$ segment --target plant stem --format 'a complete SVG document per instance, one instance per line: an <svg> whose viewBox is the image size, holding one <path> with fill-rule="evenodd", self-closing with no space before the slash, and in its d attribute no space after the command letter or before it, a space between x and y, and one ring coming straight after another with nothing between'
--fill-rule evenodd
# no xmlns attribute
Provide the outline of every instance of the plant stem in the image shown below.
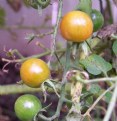
<svg viewBox="0 0 117 121"><path fill-rule="evenodd" d="M110 20L109 21L111 25L113 22L113 18L111 5L110 0L105 1L107 2L107 6L110 17L109 16Z"/></svg>
<svg viewBox="0 0 117 121"><path fill-rule="evenodd" d="M103 2L103 0L99 0L100 6L100 10L102 14L103 15L104 15Z"/></svg>
<svg viewBox="0 0 117 121"><path fill-rule="evenodd" d="M33 92L37 92L42 90L40 88L36 89L25 86L25 85L12 84L10 85L0 85L0 95L14 94L19 93ZM111 77L109 78L101 78L89 80L81 81L82 82L86 84L98 82L109 81L116 81L117 79L117 77ZM53 90L50 90L52 89L48 87L48 91L51 92L53 92ZM59 90L60 90L58 86L57 88Z"/></svg>
<svg viewBox="0 0 117 121"><path fill-rule="evenodd" d="M13 94L23 93L32 92L40 92L41 90L41 88L31 88L25 85L11 84L13 85L8 85L0 86L0 95L4 95ZM53 92L53 89L48 87L48 91L50 92Z"/></svg>
<svg viewBox="0 0 117 121"><path fill-rule="evenodd" d="M86 115L90 115L88 114L92 111L90 110L94 110L93 109L97 104L103 97L106 93L112 90L115 86L114 84L113 86L112 86L106 90L106 91L101 94L93 104L86 112L83 116L84 118ZM105 121L107 121L106 119Z"/></svg>
<svg viewBox="0 0 117 121"><path fill-rule="evenodd" d="M40 58L44 56L48 55L52 52L50 51L49 51L39 54L27 57L20 59L11 60L3 58L2 57L2 61L6 62L15 63L19 62L19 63L24 61L30 58ZM60 53L65 51L65 49L59 49L61 50L56 50L56 53Z"/></svg>
<svg viewBox="0 0 117 121"><path fill-rule="evenodd" d="M63 105L64 98L63 98L65 94L64 95L65 89L64 91L65 87L63 86L61 90L61 93L59 101L57 107L56 113L51 117L45 117L45 116L41 114L37 115L42 119L46 121L51 121L58 117L59 117L61 108L62 108L62 103Z"/></svg>
<svg viewBox="0 0 117 121"><path fill-rule="evenodd" d="M49 32L38 34L34 35L34 37L40 38L44 38L42 37L53 34L53 31L49 31Z"/></svg>
<svg viewBox="0 0 117 121"><path fill-rule="evenodd" d="M109 121L110 118L113 110L116 104L117 96L117 83L116 81L116 85L114 90L113 93L110 103L108 107L107 112L105 116L103 121Z"/></svg>
<svg viewBox="0 0 117 121"><path fill-rule="evenodd" d="M50 65L50 63L53 56L55 52L56 48L56 38L58 30L59 24L61 17L61 13L63 5L63 0L59 0L59 7L57 19L56 26L54 28L53 36L52 40L53 38L52 42L51 53L50 58L48 62L49 67Z"/></svg>
<svg viewBox="0 0 117 121"><path fill-rule="evenodd" d="M23 59L24 58L22 54L16 49L15 49L11 51L15 54L16 53L19 57L19 58Z"/></svg>
<svg viewBox="0 0 117 121"><path fill-rule="evenodd" d="M30 29L34 30L45 29L52 29L54 27L50 26L43 26L45 25L37 26L26 26L18 25L20 26L14 25L10 26L6 26L0 27L0 31L1 29L6 30L19 29Z"/></svg>
<svg viewBox="0 0 117 121"><path fill-rule="evenodd" d="M109 81L116 81L117 80L117 76L113 77L100 78L95 79L87 80L84 81L85 84L98 82Z"/></svg>
<svg viewBox="0 0 117 121"><path fill-rule="evenodd" d="M42 119L46 121L51 121L58 117L59 117L60 113L63 103L65 100L64 101L65 97L65 85L67 81L66 76L66 72L68 71L70 58L70 45L71 44L67 43L66 57L66 61L63 75L61 86L60 98L59 99L56 112L55 113L52 117L45 117L45 116L41 114L37 115Z"/></svg>

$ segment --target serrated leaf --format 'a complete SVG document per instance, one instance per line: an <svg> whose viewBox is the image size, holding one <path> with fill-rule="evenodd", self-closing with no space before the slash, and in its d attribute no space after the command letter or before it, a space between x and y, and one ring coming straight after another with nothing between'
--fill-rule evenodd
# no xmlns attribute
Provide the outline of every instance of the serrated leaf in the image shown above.
<svg viewBox="0 0 117 121"><path fill-rule="evenodd" d="M112 69L112 65L108 62L106 61L101 57L95 54L91 55L88 57L84 59L80 60L80 63L86 68L88 72L94 75L98 75L102 73L103 72L105 74L110 70Z"/></svg>
<svg viewBox="0 0 117 121"><path fill-rule="evenodd" d="M117 40L115 41L114 42L112 48L112 49L116 56L117 54Z"/></svg>
<svg viewBox="0 0 117 121"><path fill-rule="evenodd" d="M92 1L90 0L80 0L80 2L77 7L77 9L82 11L88 14L89 16L91 14L92 10Z"/></svg>
<svg viewBox="0 0 117 121"><path fill-rule="evenodd" d="M92 94L96 94L100 92L101 88L98 84L92 84L90 90L89 90Z"/></svg>
<svg viewBox="0 0 117 121"><path fill-rule="evenodd" d="M86 105L90 106L93 102L93 97L91 96L87 98L86 101Z"/></svg>

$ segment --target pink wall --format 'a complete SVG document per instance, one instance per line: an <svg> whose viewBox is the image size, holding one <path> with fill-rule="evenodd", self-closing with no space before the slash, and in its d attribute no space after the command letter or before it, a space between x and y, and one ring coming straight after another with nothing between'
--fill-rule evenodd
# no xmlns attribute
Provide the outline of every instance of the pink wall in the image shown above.
<svg viewBox="0 0 117 121"><path fill-rule="evenodd" d="M0 56L4 56L5 53L3 53L3 46L6 46L6 49L13 49L17 48L19 51L25 55L30 55L39 53L43 51L44 50L40 48L36 46L35 47L35 42L38 41L42 42L42 43L48 47L50 46L51 40L51 36L44 37L43 39L36 39L31 43L28 45L27 46L27 41L24 39L27 33L36 33L32 30L26 30L20 29L22 30L13 30L13 32L15 32L17 36L16 39L13 39L13 37L8 31L4 30L0 30ZM0 6L4 8L5 8L7 17L6 16L6 21L7 25L12 26L12 25L16 25L21 22L22 19L23 21L22 25L29 26L40 26L43 22L46 15L47 15L51 16L52 12L52 5L50 5L47 9L43 10L43 12L42 16L39 16L37 11L35 9L31 8L30 9L23 6L19 12L14 12L9 6L6 2L6 0L0 0ZM73 2L72 0L67 0L67 2L66 4L66 0L64 0L63 9L63 14L74 9L77 2L77 0ZM113 4L113 8L114 20L117 24L117 19L116 21L117 16L116 11L117 13L117 9ZM98 1L94 0L93 3L93 8L99 9L99 5ZM42 29L39 31L38 32L42 33L50 31L49 29ZM59 43L59 41L62 40L60 36L59 35L57 39ZM47 25L51 25L51 19L47 24Z"/></svg>

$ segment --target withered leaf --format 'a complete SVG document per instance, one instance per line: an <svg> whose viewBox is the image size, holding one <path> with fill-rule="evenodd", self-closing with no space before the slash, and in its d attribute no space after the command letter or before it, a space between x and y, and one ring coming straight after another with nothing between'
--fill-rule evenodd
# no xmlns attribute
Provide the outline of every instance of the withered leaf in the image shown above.
<svg viewBox="0 0 117 121"><path fill-rule="evenodd" d="M112 34L113 34L117 35L117 24L112 24L104 27L100 30L99 31L97 34L98 37L104 39L110 38Z"/></svg>

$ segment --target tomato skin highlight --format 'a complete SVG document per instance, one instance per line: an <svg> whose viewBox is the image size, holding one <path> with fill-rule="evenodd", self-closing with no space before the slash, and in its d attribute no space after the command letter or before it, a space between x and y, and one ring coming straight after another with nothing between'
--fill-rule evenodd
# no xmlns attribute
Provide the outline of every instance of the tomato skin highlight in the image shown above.
<svg viewBox="0 0 117 121"><path fill-rule="evenodd" d="M32 120L37 113L42 109L42 106L40 100L35 96L30 94L26 94L21 96L16 100L14 107L16 115L21 121L32 121Z"/></svg>
<svg viewBox="0 0 117 121"><path fill-rule="evenodd" d="M81 11L72 11L68 13L62 18L60 25L60 30L61 34L63 37L64 38L69 41L76 42L80 42L84 41L89 38L92 34L93 30L93 23L91 19L88 15L88 14L85 13Z"/></svg>
<svg viewBox="0 0 117 121"><path fill-rule="evenodd" d="M26 60L21 66L20 71L20 75L23 82L25 84L30 87L31 87L35 88L40 86L45 80L50 78L50 71L48 66L43 60L34 58L33 58Z"/></svg>
<svg viewBox="0 0 117 121"><path fill-rule="evenodd" d="M94 25L93 30L95 33L97 31L103 26L104 22L104 18L100 11L99 11L95 9L93 9L92 12L91 17Z"/></svg>

